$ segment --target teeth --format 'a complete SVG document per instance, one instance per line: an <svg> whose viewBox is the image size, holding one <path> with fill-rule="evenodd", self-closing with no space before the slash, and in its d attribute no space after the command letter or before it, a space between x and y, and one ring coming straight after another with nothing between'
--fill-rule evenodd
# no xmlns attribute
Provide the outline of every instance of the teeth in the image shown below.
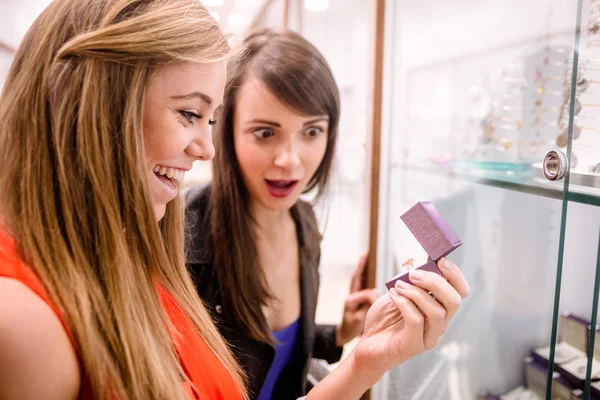
<svg viewBox="0 0 600 400"><path fill-rule="evenodd" d="M179 169L171 168L173 167L168 167L158 166L158 165L153 168L153 171L158 173L161 175L167 176L169 178L174 180L179 181L183 180L185 173L185 171Z"/></svg>

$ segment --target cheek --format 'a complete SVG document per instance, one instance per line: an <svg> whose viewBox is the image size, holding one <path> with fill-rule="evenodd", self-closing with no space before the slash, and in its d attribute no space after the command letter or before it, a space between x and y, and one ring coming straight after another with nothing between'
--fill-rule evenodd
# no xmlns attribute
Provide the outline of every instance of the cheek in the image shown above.
<svg viewBox="0 0 600 400"><path fill-rule="evenodd" d="M165 118L155 118L151 117L144 119L145 126L144 131L144 145L146 158L150 161L154 161L167 160L174 157L186 148L186 138L187 136L185 128L175 120L171 121Z"/></svg>
<svg viewBox="0 0 600 400"><path fill-rule="evenodd" d="M307 158L307 166L310 170L310 177L314 174L320 165L325 155L327 147L327 138L323 136L323 138L316 141L309 146L309 150Z"/></svg>
<svg viewBox="0 0 600 400"><path fill-rule="evenodd" d="M149 160L156 160L160 145L159 140L160 136L159 132L163 130L161 124L161 118L159 118L156 112L153 108L151 104L147 104L144 110L143 127L143 132L145 156Z"/></svg>
<svg viewBox="0 0 600 400"><path fill-rule="evenodd" d="M261 174L264 169L268 167L268 157L265 155L263 150L249 143L240 142L235 144L236 155L241 169L244 175L249 179L253 179Z"/></svg>
<svg viewBox="0 0 600 400"><path fill-rule="evenodd" d="M186 146L178 145L178 141L172 140L166 140L156 137L145 146L146 152L146 156L148 160L154 163L158 163L160 161L167 161L173 159L178 154L184 150Z"/></svg>

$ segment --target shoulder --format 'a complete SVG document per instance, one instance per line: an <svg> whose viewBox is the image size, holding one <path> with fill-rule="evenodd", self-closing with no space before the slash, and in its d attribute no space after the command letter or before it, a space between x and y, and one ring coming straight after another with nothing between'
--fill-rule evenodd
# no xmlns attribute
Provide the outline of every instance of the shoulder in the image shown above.
<svg viewBox="0 0 600 400"><path fill-rule="evenodd" d="M297 230L302 258L307 263L318 269L320 262L320 248L322 240L322 236L320 232L316 216L312 205L304 200L298 200L292 209L292 214L297 226Z"/></svg>
<svg viewBox="0 0 600 400"><path fill-rule="evenodd" d="M77 399L80 386L80 370L75 352L68 335L59 319L50 306L24 284L15 279L0 277L0 371L0 399L24 398L67 399Z"/></svg>
<svg viewBox="0 0 600 400"><path fill-rule="evenodd" d="M296 203L294 207L295 218L300 222L305 240L320 243L322 238L313 205L306 201L299 199Z"/></svg>
<svg viewBox="0 0 600 400"><path fill-rule="evenodd" d="M299 218L308 225L313 228L318 230L318 225L313 205L305 200L299 199L296 203L295 208L297 212Z"/></svg>

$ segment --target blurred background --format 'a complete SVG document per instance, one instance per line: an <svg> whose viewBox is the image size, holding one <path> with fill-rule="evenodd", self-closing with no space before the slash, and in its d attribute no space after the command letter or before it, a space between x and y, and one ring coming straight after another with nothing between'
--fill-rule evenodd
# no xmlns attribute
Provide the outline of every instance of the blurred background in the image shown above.
<svg viewBox="0 0 600 400"><path fill-rule="evenodd" d="M432 201L465 244L450 257L462 268L473 289L437 348L393 369L369 394L375 399L495 400L600 398L600 348L592 322L598 315L598 295L600 284L600 168L600 133L600 0L326 0L203 0L235 42L253 27L266 26L292 29L304 35L326 56L340 88L342 104L338 144L330 193L316 208L323 236L321 278L317 321L339 324L351 276L361 253L370 246L369 283L384 293L384 282L402 271L402 261L414 257L417 265L428 257L398 217L418 201ZM0 0L0 87L22 37L49 0ZM570 373L569 365L556 364L554 374L548 372L549 352L557 342L576 348L579 361L592 358L593 368L580 375ZM204 162L186 175L186 187L208 183L211 178L211 164ZM545 174L557 161L545 162L551 152L565 155L565 174L552 180ZM569 316L579 318L579 346L569 341ZM553 390L546 393L547 378Z"/></svg>

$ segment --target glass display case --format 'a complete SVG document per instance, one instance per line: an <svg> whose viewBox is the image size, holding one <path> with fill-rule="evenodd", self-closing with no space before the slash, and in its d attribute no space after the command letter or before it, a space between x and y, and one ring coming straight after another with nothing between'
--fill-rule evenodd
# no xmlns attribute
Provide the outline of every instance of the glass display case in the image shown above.
<svg viewBox="0 0 600 400"><path fill-rule="evenodd" d="M465 244L450 256L467 277L473 289L436 348L392 370L374 389L372 399L559 399L600 398L600 343L596 336L600 258L600 0L509 0L500 2L488 0L386 0L385 5L385 37L379 217L378 287L402 270L405 259L425 262L427 256L398 217L418 201L432 201Z"/></svg>

